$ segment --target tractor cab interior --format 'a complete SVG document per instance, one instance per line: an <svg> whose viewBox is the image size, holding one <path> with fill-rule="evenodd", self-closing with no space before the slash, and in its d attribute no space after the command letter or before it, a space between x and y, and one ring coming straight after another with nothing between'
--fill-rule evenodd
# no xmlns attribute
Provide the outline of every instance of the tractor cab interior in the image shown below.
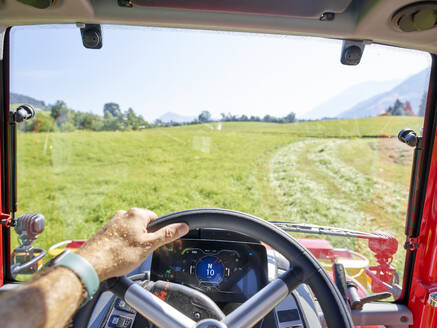
<svg viewBox="0 0 437 328"><path fill-rule="evenodd" d="M188 235L157 249L129 275L103 281L94 297L78 310L68 326L93 328L120 327L308 327L437 327L437 214L435 210L437 169L435 140L437 84L437 1L298 0L294 1L138 0L0 0L0 255L0 296L20 288L66 249L75 252L120 208L145 207L161 215L146 228L150 233L170 223L185 222L190 228Z"/></svg>

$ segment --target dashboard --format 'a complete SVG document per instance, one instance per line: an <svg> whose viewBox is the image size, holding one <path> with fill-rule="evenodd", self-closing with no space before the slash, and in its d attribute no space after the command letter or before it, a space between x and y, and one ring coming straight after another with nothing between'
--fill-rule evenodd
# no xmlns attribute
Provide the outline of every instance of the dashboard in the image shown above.
<svg viewBox="0 0 437 328"><path fill-rule="evenodd" d="M134 281L144 287L151 281L159 281L175 283L188 287L209 297L226 315L261 289L290 266L282 255L243 235L219 229L198 229L191 232L183 238L159 248L129 275ZM109 291L102 290L89 304L81 309L75 317L73 327L82 328L135 328L142 327L157 328ZM253 327L258 328L291 328L322 327L320 317L320 309L306 285L300 285L263 319ZM190 304L184 309L178 309L196 321L196 312L189 308L194 304ZM190 303L188 299L179 303Z"/></svg>
<svg viewBox="0 0 437 328"><path fill-rule="evenodd" d="M214 241L202 239L181 239L166 245L154 252L151 268L151 281L161 280L179 283L201 291L216 302L237 302L242 303L267 284L267 257L266 248L260 244L255 243L232 241Z"/></svg>

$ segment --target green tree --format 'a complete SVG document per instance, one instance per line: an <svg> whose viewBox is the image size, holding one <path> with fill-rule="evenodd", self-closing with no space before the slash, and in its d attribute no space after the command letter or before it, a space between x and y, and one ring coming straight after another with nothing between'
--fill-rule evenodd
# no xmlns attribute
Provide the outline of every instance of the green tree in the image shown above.
<svg viewBox="0 0 437 328"><path fill-rule="evenodd" d="M65 102L60 100L58 100L54 105L50 105L49 107L50 115L56 120L56 124L59 128L60 127L68 121L72 119L73 113L67 106Z"/></svg>
<svg viewBox="0 0 437 328"><path fill-rule="evenodd" d="M101 116L94 114L91 113L73 112L74 116L73 114L74 126L78 129L99 131L103 129L103 119Z"/></svg>
<svg viewBox="0 0 437 328"><path fill-rule="evenodd" d="M35 116L36 117L31 120L25 122L24 129L27 132L50 132L54 131L56 125L56 121L55 120L50 114L50 113L42 111L38 110L40 111L37 111Z"/></svg>
<svg viewBox="0 0 437 328"><path fill-rule="evenodd" d="M95 119L92 120L91 123L90 129L94 131L102 131L104 128L104 119L101 117L96 115Z"/></svg>
<svg viewBox="0 0 437 328"><path fill-rule="evenodd" d="M124 125L123 125L121 120L117 118L105 118L103 121L103 130L110 131L115 131L124 130Z"/></svg>
<svg viewBox="0 0 437 328"><path fill-rule="evenodd" d="M289 114L284 117L284 122L289 123L295 122L296 118L296 116L294 112L290 112Z"/></svg>
<svg viewBox="0 0 437 328"><path fill-rule="evenodd" d="M275 122L276 120L276 118L268 114L264 116L263 121L266 122Z"/></svg>
<svg viewBox="0 0 437 328"><path fill-rule="evenodd" d="M425 115L427 99L427 91L424 91L424 92L422 96L420 106L419 104L418 116L423 116Z"/></svg>
<svg viewBox="0 0 437 328"><path fill-rule="evenodd" d="M149 125L144 119L141 115L136 115L136 114L132 108L129 108L125 114L125 119L129 128L133 130L136 130L144 128L149 127Z"/></svg>
<svg viewBox="0 0 437 328"><path fill-rule="evenodd" d="M120 107L119 104L112 102L108 103L105 103L103 109L104 118L117 118L122 119L122 117L123 115Z"/></svg>
<svg viewBox="0 0 437 328"><path fill-rule="evenodd" d="M211 119L211 115L209 111L203 111L199 114L198 119L198 121L201 123L209 122Z"/></svg>

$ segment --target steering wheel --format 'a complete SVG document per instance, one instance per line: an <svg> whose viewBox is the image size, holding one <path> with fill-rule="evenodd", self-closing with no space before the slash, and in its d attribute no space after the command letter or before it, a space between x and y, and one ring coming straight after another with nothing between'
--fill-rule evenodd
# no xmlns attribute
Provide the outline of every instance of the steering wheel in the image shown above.
<svg viewBox="0 0 437 328"><path fill-rule="evenodd" d="M202 328L224 328L251 327L266 315L299 285L305 283L310 287L317 298L324 314L328 327L345 328L350 328L354 327L349 309L335 285L314 256L295 239L288 234L269 222L251 215L235 211L222 209L194 209L174 213L163 216L150 223L147 230L153 232L169 224L183 222L187 224L191 229L204 228L211 228L231 230L241 233L260 241L264 242L283 255L291 263L288 271L278 278L274 280L220 321L213 319L206 319L196 322L130 280L126 277L112 278L109 286L111 291L126 302L138 312L159 327Z"/></svg>

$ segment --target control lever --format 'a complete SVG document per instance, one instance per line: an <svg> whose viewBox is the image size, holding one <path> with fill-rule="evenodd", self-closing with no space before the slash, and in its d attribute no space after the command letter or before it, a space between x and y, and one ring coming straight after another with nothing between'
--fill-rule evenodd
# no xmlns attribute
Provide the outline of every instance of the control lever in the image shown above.
<svg viewBox="0 0 437 328"><path fill-rule="evenodd" d="M347 294L347 288L345 271L344 266L340 263L334 263L333 266L334 280L337 287L341 294L343 299L348 306L349 302Z"/></svg>
<svg viewBox="0 0 437 328"><path fill-rule="evenodd" d="M39 213L29 213L19 216L15 223L15 230L18 236L18 240L19 246L12 252L12 257L11 273L14 279L18 273L25 273L27 274L37 272L42 266L42 260L46 253L44 249L32 247L33 242L37 239L37 236L43 232L45 224L45 219L43 215Z"/></svg>
<svg viewBox="0 0 437 328"><path fill-rule="evenodd" d="M350 301L351 309L356 310L360 310L362 309L364 304L381 300L389 297L393 295L389 292L385 292L373 294L362 298L358 295L358 290L356 284L352 281L347 281L347 290L349 295Z"/></svg>

